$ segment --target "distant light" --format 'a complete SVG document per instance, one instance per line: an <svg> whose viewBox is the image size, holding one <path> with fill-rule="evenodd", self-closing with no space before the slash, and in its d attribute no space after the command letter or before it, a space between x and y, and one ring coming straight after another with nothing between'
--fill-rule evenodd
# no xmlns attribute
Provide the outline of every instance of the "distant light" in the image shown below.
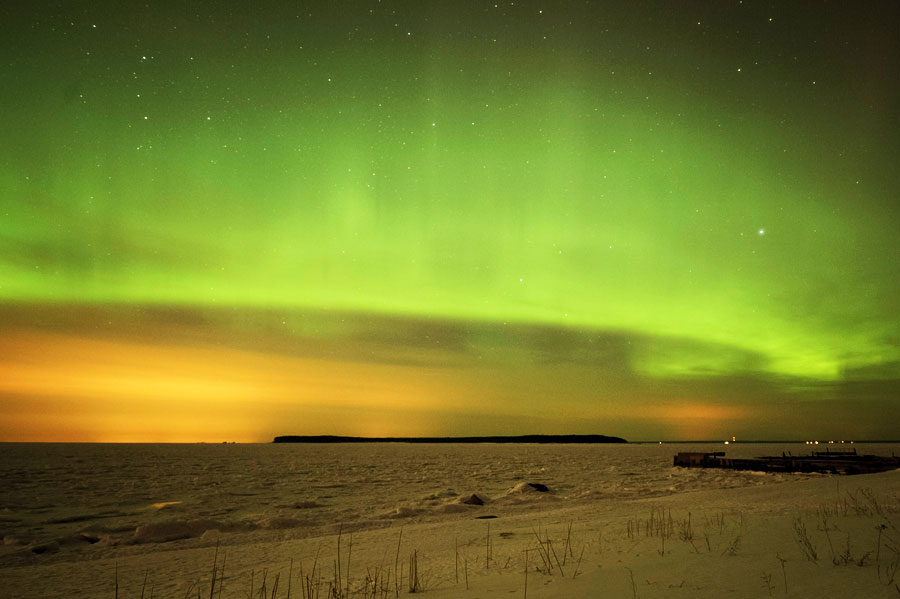
<svg viewBox="0 0 900 599"><path fill-rule="evenodd" d="M761 235L765 235L766 232L765 229L759 229L758 234Z"/></svg>
<svg viewBox="0 0 900 599"><path fill-rule="evenodd" d="M729 445L729 441L726 440L724 443L725 445Z"/></svg>

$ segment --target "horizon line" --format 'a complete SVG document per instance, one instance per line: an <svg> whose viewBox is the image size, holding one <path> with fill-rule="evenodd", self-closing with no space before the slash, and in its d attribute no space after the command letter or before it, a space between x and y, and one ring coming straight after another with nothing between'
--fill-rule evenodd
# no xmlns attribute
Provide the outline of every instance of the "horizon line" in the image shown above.
<svg viewBox="0 0 900 599"><path fill-rule="evenodd" d="M283 435L278 437L297 437L303 439L321 438L346 439L348 443L359 442L413 442L426 443L430 440L439 443L452 443L459 439L487 439L491 438L514 439L525 437L560 437L564 438L593 437L602 437L623 439L609 444L656 444L720 444L725 445L790 443L788 444L832 445L873 444L900 443L900 439L876 439L828 440L804 438L800 439L759 439L731 440L723 438L716 439L645 439L630 441L617 436L591 434L579 435L575 434L567 435L535 434L530 435L447 436L443 437L426 436L418 437L367 437L332 435ZM184 441L78 441L56 440L0 440L0 444L94 444L117 445L194 445L201 444L212 445L235 444L258 445L271 445L277 443L273 440L245 441L212 441L206 440ZM324 443L339 443L345 441L320 441ZM528 444L528 440L518 442ZM316 441L307 441L310 445Z"/></svg>

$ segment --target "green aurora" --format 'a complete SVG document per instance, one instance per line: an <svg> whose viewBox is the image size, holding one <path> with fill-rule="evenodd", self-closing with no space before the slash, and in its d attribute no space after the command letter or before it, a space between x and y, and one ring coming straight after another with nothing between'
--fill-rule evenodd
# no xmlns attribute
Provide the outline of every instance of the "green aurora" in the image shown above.
<svg viewBox="0 0 900 599"><path fill-rule="evenodd" d="M380 361L420 348L430 364L488 364L495 386L524 370L569 398L573 429L641 438L666 432L634 421L621 431L590 415L592 403L666 401L666 388L716 404L759 406L739 429L747 436L838 434L848 415L857 436L890 436L900 415L900 196L900 72L897 3L631 2L371 2L213 3L125 8L117 3L63 3L4 9L0 53L0 136L0 298L6 318L0 334L38 329L143 340L154 326L171 331L166 342L214 344L360 360L355 349L366 331L378 331L365 360ZM772 429L772 404L781 401L806 406ZM561 432L571 430L470 430L463 420L447 434ZM175 331L186 313L201 322L190 336ZM521 413L532 412L536 399L520 396ZM116 315L116 333L102 330L106 315ZM319 433L298 426L275 433ZM434 353L456 339L450 354Z"/></svg>

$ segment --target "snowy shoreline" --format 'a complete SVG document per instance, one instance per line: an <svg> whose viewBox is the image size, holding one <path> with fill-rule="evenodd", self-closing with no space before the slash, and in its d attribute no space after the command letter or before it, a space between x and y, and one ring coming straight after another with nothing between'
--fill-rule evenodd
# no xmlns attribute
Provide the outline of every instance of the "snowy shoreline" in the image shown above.
<svg viewBox="0 0 900 599"><path fill-rule="evenodd" d="M529 448L485 456L464 450L420 456L415 475L402 480L407 452L368 456L388 478L373 476L358 489L337 476L321 478L335 487L311 501L295 496L296 485L278 491L294 495L296 505L280 508L264 495L255 495L260 527L228 530L210 527L182 538L179 526L198 526L200 512L229 508L234 497L199 495L146 512L142 540L133 528L112 542L65 546L39 555L14 542L3 547L0 577L5 597L113 597L117 570L121 597L139 597L145 574L155 597L184 597L191 584L209 596L214 558L223 599L246 597L252 580L257 592L264 570L269 594L275 577L280 576L277 597L287 597L287 578L291 576L291 597L302 597L301 586L317 558L320 597L333 585L339 530L341 539L341 586L346 594L348 558L351 597L371 597L374 574L381 574L375 596L407 595L410 558L414 554L426 597L525 597L525 559L528 555L528 597L592 597L600 590L612 597L761 597L770 596L811 597L824 595L849 596L896 597L900 510L900 472L845 477L775 475L684 470L658 464L664 451L651 447L608 453L572 453L572 448L528 453L520 465L507 462ZM477 466L486 476L458 480L454 490L446 487L426 465L438 455L464 462L461 473ZM547 482L551 492L543 493L508 483L515 477L522 482ZM798 521L818 554L813 561L798 541ZM57 525L86 530L103 520L75 520ZM503 482L490 489L476 488L489 475ZM485 498L483 506L461 503L470 493ZM393 509L384 509L384 486L394 495ZM351 470L357 452L352 450L341 462ZM384 461L386 457L401 458L395 465ZM204 482L188 477L180 484ZM550 564L542 557L549 548ZM279 454L262 451L270 459Z"/></svg>

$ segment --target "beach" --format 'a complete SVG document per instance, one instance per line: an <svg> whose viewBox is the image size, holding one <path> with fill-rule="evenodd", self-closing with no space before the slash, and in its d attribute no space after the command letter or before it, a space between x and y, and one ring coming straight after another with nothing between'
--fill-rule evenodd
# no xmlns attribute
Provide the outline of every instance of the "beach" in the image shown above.
<svg viewBox="0 0 900 599"><path fill-rule="evenodd" d="M776 444L495 445L340 444L336 445L131 445L5 444L0 512L4 541L0 556L1 597L115 597L142 597L281 597L530 597L896 597L900 550L900 471L854 476L739 472L672 467L672 456L679 451L725 450L735 457L809 452L803 443ZM858 452L891 455L899 446L856 444Z"/></svg>

